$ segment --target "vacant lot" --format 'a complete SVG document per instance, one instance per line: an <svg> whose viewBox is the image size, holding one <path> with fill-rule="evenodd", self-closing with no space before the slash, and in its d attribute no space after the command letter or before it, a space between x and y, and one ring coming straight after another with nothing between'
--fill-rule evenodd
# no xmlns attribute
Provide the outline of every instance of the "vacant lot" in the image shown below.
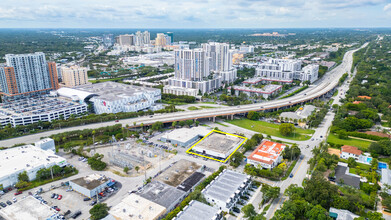
<svg viewBox="0 0 391 220"><path fill-rule="evenodd" d="M238 119L240 120L225 121L228 123L254 131L273 136L292 140L309 140L314 132L314 130L296 128L296 129L295 133L289 136L284 136L280 134L279 129L279 124L274 124L262 121L254 121L247 119Z"/></svg>
<svg viewBox="0 0 391 220"><path fill-rule="evenodd" d="M369 146L371 143L372 142L361 139L354 139L350 138L346 139L340 139L336 136L333 134L329 134L327 141L328 142L335 144L348 145L357 147L364 151L366 151Z"/></svg>

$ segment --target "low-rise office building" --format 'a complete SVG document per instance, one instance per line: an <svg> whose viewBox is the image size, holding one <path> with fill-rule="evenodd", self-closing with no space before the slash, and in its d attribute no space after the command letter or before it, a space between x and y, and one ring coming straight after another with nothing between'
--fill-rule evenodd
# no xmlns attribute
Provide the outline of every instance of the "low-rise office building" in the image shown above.
<svg viewBox="0 0 391 220"><path fill-rule="evenodd" d="M0 209L0 219L13 220L41 220L45 219L46 220L53 220L58 219L59 216L56 210L52 209L49 205L43 203L39 200L31 196L27 196L26 198L22 198L17 202L4 208Z"/></svg>
<svg viewBox="0 0 391 220"><path fill-rule="evenodd" d="M113 180L112 180L108 178L103 175L96 174L92 174L90 175L72 180L69 181L69 185L74 191L78 192L83 195L90 198L97 195L105 189Z"/></svg>
<svg viewBox="0 0 391 220"><path fill-rule="evenodd" d="M46 138L41 140L37 142L36 141L34 145L37 147L42 149L43 150L50 150L55 151L55 143L53 139L49 138Z"/></svg>
<svg viewBox="0 0 391 220"><path fill-rule="evenodd" d="M202 190L202 193L205 198L210 204L219 209L226 212L230 212L240 199L240 196L243 196L248 190L251 185L251 176L243 174L233 171L226 169L218 175L209 185Z"/></svg>
<svg viewBox="0 0 391 220"><path fill-rule="evenodd" d="M207 128L202 126L197 126L199 127L186 128L182 128L176 129L165 134L160 138L161 141L184 147L190 146L190 144L194 143L211 132L211 130Z"/></svg>
<svg viewBox="0 0 391 220"><path fill-rule="evenodd" d="M136 194L146 199L162 206L165 207L167 212L169 212L175 208L175 207L189 194L184 191L177 188L158 181L153 180L153 181L149 183L141 189L141 191L137 193Z"/></svg>
<svg viewBox="0 0 391 220"><path fill-rule="evenodd" d="M231 135L214 131L208 135L203 138L198 144L191 148L191 150L203 155L213 157L220 160L224 160L230 156L245 140L245 139L235 135Z"/></svg>
<svg viewBox="0 0 391 220"><path fill-rule="evenodd" d="M138 220L142 219L147 220L155 220L160 219L166 212L166 208L154 202L144 198L139 195L133 193L126 197L117 205L111 208L108 216L103 219L106 220Z"/></svg>
<svg viewBox="0 0 391 220"><path fill-rule="evenodd" d="M281 162L282 158L282 153L286 146L287 145L275 142L274 142L267 140L263 140L261 144L252 152L250 156L247 157L247 163L257 166L259 165L266 169L271 169L278 165Z"/></svg>
<svg viewBox="0 0 391 220"><path fill-rule="evenodd" d="M171 186L188 193L194 190L195 187L201 182L202 182L205 176L202 172L202 166L193 161L182 159L172 164L156 177L155 180Z"/></svg>
<svg viewBox="0 0 391 220"><path fill-rule="evenodd" d="M260 88L255 87L239 86L233 86L233 88L235 91L235 95L237 95L237 97L240 93L244 93L248 95L249 96L261 96L266 99L267 99L276 95L282 90L282 86L280 85L268 84L270 85L265 85L264 87ZM232 87L227 88L230 90L231 88Z"/></svg>
<svg viewBox="0 0 391 220"><path fill-rule="evenodd" d="M201 219L208 220L218 220L223 219L222 211L215 207L210 206L195 200L193 200L180 212L177 215L173 220L197 220Z"/></svg>
<svg viewBox="0 0 391 220"><path fill-rule="evenodd" d="M26 171L30 181L36 179L36 174L38 170L51 167L55 165L62 167L67 165L66 159L57 155L51 150L47 151L35 146L31 145L24 146L6 149L0 151L0 187L5 187L12 186L18 182L18 174Z"/></svg>

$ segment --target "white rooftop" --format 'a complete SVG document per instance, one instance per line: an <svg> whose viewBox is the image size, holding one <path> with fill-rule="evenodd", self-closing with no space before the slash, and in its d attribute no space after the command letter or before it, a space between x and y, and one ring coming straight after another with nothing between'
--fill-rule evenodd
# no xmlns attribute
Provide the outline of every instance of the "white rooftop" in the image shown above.
<svg viewBox="0 0 391 220"><path fill-rule="evenodd" d="M4 208L0 209L0 220L2 216L3 217L8 220L42 220L49 219L53 216L56 215L56 211L52 209L47 205L42 203L38 200L31 196L28 196L24 199L22 199L15 203Z"/></svg>
<svg viewBox="0 0 391 220"><path fill-rule="evenodd" d="M180 142L185 143L187 142L196 136L206 136L210 131L211 133L211 129L202 126L198 126L198 127L176 129L170 132L163 135L162 137L166 139L179 141Z"/></svg>
<svg viewBox="0 0 391 220"><path fill-rule="evenodd" d="M123 199L119 204L111 208L109 212L116 220L128 220L137 219L152 220L157 219L166 212L166 208L160 205L146 199L136 194L131 194Z"/></svg>
<svg viewBox="0 0 391 220"><path fill-rule="evenodd" d="M46 151L34 146L30 145L18 147L3 150L0 151L0 177L6 176L20 171L34 169L38 167L45 168L56 164L60 164L62 161L66 162L66 159L61 157L57 155L51 150Z"/></svg>
<svg viewBox="0 0 391 220"><path fill-rule="evenodd" d="M198 219L212 220L215 216L221 212L220 210L214 207L207 205L196 200L194 200L189 203L189 205L184 208L183 211L179 212L175 220L200 220Z"/></svg>

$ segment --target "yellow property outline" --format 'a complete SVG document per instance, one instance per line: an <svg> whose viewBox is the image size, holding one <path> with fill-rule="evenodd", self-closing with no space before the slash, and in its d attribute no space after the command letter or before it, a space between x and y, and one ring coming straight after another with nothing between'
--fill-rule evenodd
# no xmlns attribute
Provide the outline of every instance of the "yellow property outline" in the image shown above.
<svg viewBox="0 0 391 220"><path fill-rule="evenodd" d="M207 135L197 142L191 147L186 151L186 153L195 155L206 158L220 162L224 163L239 149L248 138L233 134L216 130L212 130L212 131L207 134ZM213 133L214 132L220 133L237 137L244 139L236 149L227 157L224 161L220 160L214 158L199 154L192 152L191 153L191 149L201 142L202 141L211 134Z"/></svg>

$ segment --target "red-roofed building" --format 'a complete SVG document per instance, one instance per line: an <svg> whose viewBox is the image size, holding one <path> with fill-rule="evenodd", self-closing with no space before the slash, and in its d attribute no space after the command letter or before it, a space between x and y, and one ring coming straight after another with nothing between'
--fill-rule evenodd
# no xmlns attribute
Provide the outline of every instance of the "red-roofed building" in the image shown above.
<svg viewBox="0 0 391 220"><path fill-rule="evenodd" d="M357 161L362 154L362 151L357 148L357 147L345 145L341 147L341 150L340 157L344 159L347 159L351 157L355 158Z"/></svg>
<svg viewBox="0 0 391 220"><path fill-rule="evenodd" d="M368 96L357 96L357 98L362 99L366 99L370 100L372 98Z"/></svg>
<svg viewBox="0 0 391 220"><path fill-rule="evenodd" d="M353 104L358 104L362 103L362 101L354 101Z"/></svg>
<svg viewBox="0 0 391 220"><path fill-rule="evenodd" d="M247 163L257 166L259 165L267 169L271 169L278 165L281 162L282 158L282 153L286 146L286 145L275 142L274 142L267 140L263 140L261 144L252 152L250 156L247 157Z"/></svg>

